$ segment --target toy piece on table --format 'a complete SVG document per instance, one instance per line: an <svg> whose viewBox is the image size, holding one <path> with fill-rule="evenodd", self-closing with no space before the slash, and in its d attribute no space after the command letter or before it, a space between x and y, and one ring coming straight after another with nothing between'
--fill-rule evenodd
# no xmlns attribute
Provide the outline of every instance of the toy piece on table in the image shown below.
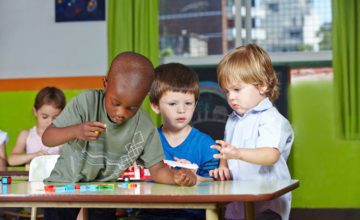
<svg viewBox="0 0 360 220"><path fill-rule="evenodd" d="M114 184L98 184L99 188L99 190L114 190L115 186Z"/></svg>
<svg viewBox="0 0 360 220"><path fill-rule="evenodd" d="M65 186L56 186L55 188L55 192L65 192L66 190Z"/></svg>
<svg viewBox="0 0 360 220"><path fill-rule="evenodd" d="M127 186L130 188L137 188L137 184L135 183L131 183Z"/></svg>
<svg viewBox="0 0 360 220"><path fill-rule="evenodd" d="M44 188L45 192L55 192L55 186L53 185L45 185Z"/></svg>
<svg viewBox="0 0 360 220"><path fill-rule="evenodd" d="M89 191L95 191L110 190L114 190L115 186L114 184L96 184L80 185L77 184L73 185L67 185L59 186L49 185L45 185L44 188L46 192L65 192L78 191L82 192Z"/></svg>
<svg viewBox="0 0 360 220"><path fill-rule="evenodd" d="M76 184L74 185L57 186L53 185L45 185L44 188L45 192L60 192L71 191L75 191L80 189L80 186Z"/></svg>
<svg viewBox="0 0 360 220"><path fill-rule="evenodd" d="M164 160L164 163L171 167L178 168L176 167L181 168L194 169L198 169L198 165L194 163L192 164L181 163L179 162L168 160Z"/></svg>
<svg viewBox="0 0 360 220"><path fill-rule="evenodd" d="M128 184L130 183L124 182L126 183L118 184L119 187L126 189L128 188Z"/></svg>
<svg viewBox="0 0 360 220"><path fill-rule="evenodd" d="M63 186L65 187L65 191L75 191L75 186L73 185L65 185L67 186Z"/></svg>
<svg viewBox="0 0 360 220"><path fill-rule="evenodd" d="M99 190L99 186L95 185L88 185L88 188L86 188L90 191L98 191Z"/></svg>
<svg viewBox="0 0 360 220"><path fill-rule="evenodd" d="M11 184L11 180L12 180L10 176L5 176L1 178L1 183L4 184Z"/></svg>
<svg viewBox="0 0 360 220"><path fill-rule="evenodd" d="M88 191L87 190L87 185L81 185L80 188L80 192Z"/></svg>
<svg viewBox="0 0 360 220"><path fill-rule="evenodd" d="M119 187L126 189L130 189L137 188L138 184L136 183L121 183L123 184L118 184Z"/></svg>

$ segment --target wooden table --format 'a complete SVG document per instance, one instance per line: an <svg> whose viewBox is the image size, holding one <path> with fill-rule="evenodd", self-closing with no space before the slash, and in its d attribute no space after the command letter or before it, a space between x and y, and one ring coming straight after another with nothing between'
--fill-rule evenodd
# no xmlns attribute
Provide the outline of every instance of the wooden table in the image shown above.
<svg viewBox="0 0 360 220"><path fill-rule="evenodd" d="M1 185L0 198L0 207L41 207L72 207L95 208L179 208L206 209L206 219L219 219L218 209L233 201L245 201L245 209L246 219L254 219L254 202L270 200L278 197L298 187L300 182L297 180L277 180L275 181L225 181L201 182L193 187L184 187L171 185L159 184L151 182L137 182L136 188L124 188L121 182L115 182L115 190L94 191L77 191L48 193L44 191L44 184L41 182L17 182L7 185ZM34 220L36 213L32 215ZM55 184L58 185L67 185L65 184Z"/></svg>

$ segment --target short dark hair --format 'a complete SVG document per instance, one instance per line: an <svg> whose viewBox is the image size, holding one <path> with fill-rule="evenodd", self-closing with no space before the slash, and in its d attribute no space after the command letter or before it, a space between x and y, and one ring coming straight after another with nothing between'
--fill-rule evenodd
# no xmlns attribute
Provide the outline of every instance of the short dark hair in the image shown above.
<svg viewBox="0 0 360 220"><path fill-rule="evenodd" d="M55 87L44 87L37 93L34 104L34 108L37 110L43 106L45 104L54 106L56 108L63 110L66 104L66 100L63 91Z"/></svg>
<svg viewBox="0 0 360 220"><path fill-rule="evenodd" d="M197 102L199 98L199 82L198 77L195 71L188 67L182 64L178 63L169 63L167 64L163 64L158 66L155 70L155 78L151 86L150 92L149 94L150 98L150 102L153 103L158 104L160 99L165 92L169 91L186 93L190 93L195 95L195 101Z"/></svg>

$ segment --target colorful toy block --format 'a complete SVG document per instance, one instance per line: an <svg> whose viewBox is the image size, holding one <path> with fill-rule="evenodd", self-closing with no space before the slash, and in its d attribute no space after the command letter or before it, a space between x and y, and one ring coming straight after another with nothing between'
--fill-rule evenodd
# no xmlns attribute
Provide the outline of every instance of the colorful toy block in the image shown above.
<svg viewBox="0 0 360 220"><path fill-rule="evenodd" d="M55 188L55 192L65 192L66 190L67 189L63 186L56 186Z"/></svg>
<svg viewBox="0 0 360 220"><path fill-rule="evenodd" d="M10 176L6 176L1 178L1 183L4 184L11 184L11 177Z"/></svg>
<svg viewBox="0 0 360 220"><path fill-rule="evenodd" d="M45 192L55 192L55 188L54 185L46 185L44 186Z"/></svg>

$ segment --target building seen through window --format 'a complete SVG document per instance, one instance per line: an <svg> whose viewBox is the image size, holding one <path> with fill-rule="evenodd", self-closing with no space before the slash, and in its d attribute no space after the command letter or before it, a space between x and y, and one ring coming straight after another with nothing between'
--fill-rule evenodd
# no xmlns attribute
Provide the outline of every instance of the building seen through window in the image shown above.
<svg viewBox="0 0 360 220"><path fill-rule="evenodd" d="M249 43L257 43L269 52L318 51L331 50L331 0L218 0L160 0L159 30L160 40L160 51L162 57L177 56L187 56L194 57L224 54L238 45Z"/></svg>

